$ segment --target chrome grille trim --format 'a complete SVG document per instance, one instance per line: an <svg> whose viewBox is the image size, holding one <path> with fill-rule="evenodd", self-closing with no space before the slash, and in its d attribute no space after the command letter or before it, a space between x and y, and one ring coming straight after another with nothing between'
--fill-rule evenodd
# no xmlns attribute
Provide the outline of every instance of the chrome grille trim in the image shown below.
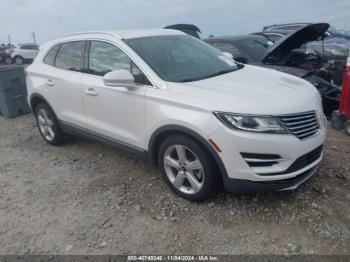
<svg viewBox="0 0 350 262"><path fill-rule="evenodd" d="M296 117L286 118L286 120L297 120L307 118L311 118L312 116L307 115L309 116Z"/></svg>
<svg viewBox="0 0 350 262"><path fill-rule="evenodd" d="M310 119L301 121L294 122L287 120L281 119L285 124L293 126L302 124L307 123L309 123L314 120L311 118Z"/></svg>
<svg viewBox="0 0 350 262"><path fill-rule="evenodd" d="M311 137L317 133L319 129L316 113L314 110L310 112L299 113L297 114L283 115L277 116L284 125L289 131L289 132L297 137L302 140L306 139Z"/></svg>
<svg viewBox="0 0 350 262"><path fill-rule="evenodd" d="M318 127L316 126L314 126L312 127L298 131L293 131L293 133L298 134L305 133L306 131L315 130L316 129L317 131Z"/></svg>
<svg viewBox="0 0 350 262"><path fill-rule="evenodd" d="M312 124L308 124L296 127L290 127L289 129L293 131L304 128L307 128L311 126L317 127L318 126L314 123L310 123Z"/></svg>

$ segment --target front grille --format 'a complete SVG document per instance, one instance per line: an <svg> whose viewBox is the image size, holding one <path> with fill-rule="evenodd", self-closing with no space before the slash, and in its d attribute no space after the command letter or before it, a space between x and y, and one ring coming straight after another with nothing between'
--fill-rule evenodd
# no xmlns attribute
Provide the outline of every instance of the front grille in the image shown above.
<svg viewBox="0 0 350 262"><path fill-rule="evenodd" d="M311 112L302 113L296 114L286 115L278 116L278 117L287 128L291 134L295 135L297 137L302 140L306 139L312 136L318 132L319 128L315 112L313 111Z"/></svg>
<svg viewBox="0 0 350 262"><path fill-rule="evenodd" d="M320 146L312 151L300 157L286 170L282 172L276 173L259 173L259 175L263 176L280 175L292 173L304 168L318 160L321 157L323 149L323 145Z"/></svg>

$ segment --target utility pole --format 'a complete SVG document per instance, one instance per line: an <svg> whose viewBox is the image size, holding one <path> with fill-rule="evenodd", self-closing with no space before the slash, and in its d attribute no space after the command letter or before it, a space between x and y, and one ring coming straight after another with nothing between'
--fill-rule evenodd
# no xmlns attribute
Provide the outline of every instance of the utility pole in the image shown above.
<svg viewBox="0 0 350 262"><path fill-rule="evenodd" d="M35 32L32 32L32 36L34 41L35 46L36 44L36 39Z"/></svg>
<svg viewBox="0 0 350 262"><path fill-rule="evenodd" d="M8 43L11 44L11 37L8 33Z"/></svg>

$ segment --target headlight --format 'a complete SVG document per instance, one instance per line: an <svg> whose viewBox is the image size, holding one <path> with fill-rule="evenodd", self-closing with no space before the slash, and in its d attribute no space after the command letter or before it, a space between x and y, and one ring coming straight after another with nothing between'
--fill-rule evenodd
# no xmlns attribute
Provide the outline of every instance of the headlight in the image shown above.
<svg viewBox="0 0 350 262"><path fill-rule="evenodd" d="M279 119L271 116L266 116L244 115L221 112L214 112L214 115L222 122L227 126L232 129L251 132L267 133L282 134L286 134L290 132L286 129Z"/></svg>

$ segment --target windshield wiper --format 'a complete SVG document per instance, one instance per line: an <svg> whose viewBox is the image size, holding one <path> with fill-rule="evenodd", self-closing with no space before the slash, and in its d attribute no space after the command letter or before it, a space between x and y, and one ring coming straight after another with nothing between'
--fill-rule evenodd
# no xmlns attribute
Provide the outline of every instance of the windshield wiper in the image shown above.
<svg viewBox="0 0 350 262"><path fill-rule="evenodd" d="M208 75L195 78L190 78L182 79L176 82L190 82L197 81L205 79L210 78L221 75L232 72L236 70L238 70L234 68L233 70L232 68L230 69L222 70L212 74ZM237 67L240 68L242 67Z"/></svg>
<svg viewBox="0 0 350 262"><path fill-rule="evenodd" d="M222 70L212 74L208 75L205 77L203 78L210 78L221 75L229 73L234 71L237 69L232 69L232 68L230 69Z"/></svg>

